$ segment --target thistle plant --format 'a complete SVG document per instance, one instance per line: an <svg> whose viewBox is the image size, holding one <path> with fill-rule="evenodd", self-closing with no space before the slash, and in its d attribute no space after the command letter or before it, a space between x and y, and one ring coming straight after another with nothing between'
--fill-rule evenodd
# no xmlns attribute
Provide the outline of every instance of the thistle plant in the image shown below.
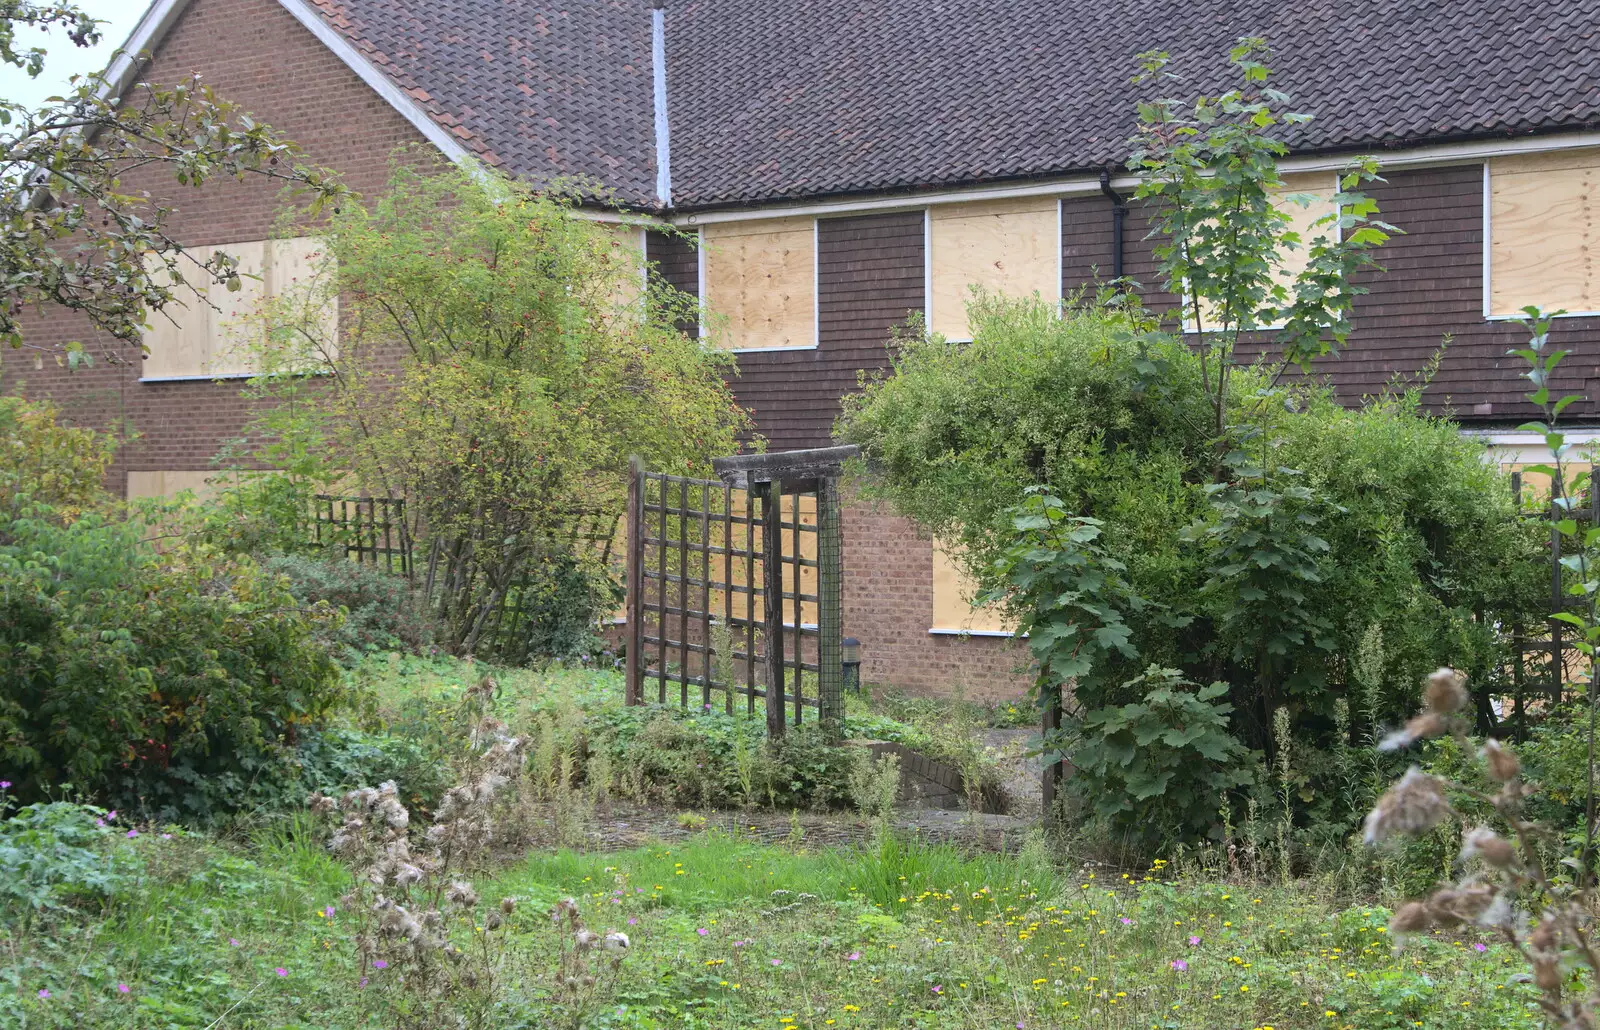
<svg viewBox="0 0 1600 1030"><path fill-rule="evenodd" d="M1465 819L1450 795L1490 807L1509 835L1484 824L1463 833L1457 881L1398 908L1389 926L1397 941L1430 928L1475 925L1494 933L1527 961L1540 994L1538 1003L1551 1026L1567 1030L1594 1030L1600 1001L1600 954L1593 939L1596 898L1591 878L1584 873L1584 855L1559 860L1576 874L1552 876L1546 872L1544 847L1559 842L1558 834L1526 817L1523 803L1537 788L1522 778L1519 760L1509 746L1489 738L1477 753L1487 780L1499 786L1493 796L1460 782L1445 781L1414 766L1381 796L1363 824L1367 844L1426 833L1453 817ZM1423 710L1382 743L1385 748L1398 749L1428 738L1452 735L1465 746L1469 703L1465 675L1443 667L1429 677L1423 691ZM1579 988L1572 972L1588 968L1587 987Z"/></svg>
<svg viewBox="0 0 1600 1030"><path fill-rule="evenodd" d="M317 792L307 800L313 812L338 816L339 824L328 840L329 849L354 870L354 886L340 899L340 907L356 915L355 956L360 984L391 985L399 998L392 1007L400 1026L419 1027L486 1027L508 955L503 929L516 913L515 898L486 903L463 874L483 860L498 837L503 790L520 777L526 741L508 734L505 725L486 713L496 685L487 677L469 693L468 706L477 715L459 771L462 781L445 793L431 823L415 842L414 827L394 781L353 790L336 799Z"/></svg>
<svg viewBox="0 0 1600 1030"><path fill-rule="evenodd" d="M601 934L589 929L584 923L577 901L570 897L557 901L548 914L556 931L558 959L552 986L552 997L556 1006L567 1018L566 1024L576 1030L613 987L622 963L631 945L628 934L618 931Z"/></svg>

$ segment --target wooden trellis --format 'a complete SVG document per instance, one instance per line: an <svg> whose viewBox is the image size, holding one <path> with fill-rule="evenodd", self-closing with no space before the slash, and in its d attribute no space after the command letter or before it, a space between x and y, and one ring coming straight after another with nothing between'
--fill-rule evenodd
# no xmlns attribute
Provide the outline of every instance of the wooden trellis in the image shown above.
<svg viewBox="0 0 1600 1030"><path fill-rule="evenodd" d="M816 708L822 724L835 727L842 716L842 554L837 480L844 460L857 452L853 446L717 459L715 481L633 470L628 506L626 701L712 705L717 697L730 714L740 707L753 716L758 696L764 700L769 735L783 735L789 722L802 723L806 707Z"/></svg>
<svg viewBox="0 0 1600 1030"><path fill-rule="evenodd" d="M359 563L384 564L386 571L410 578L412 574L412 548L406 522L404 500L394 498L318 494L314 496L312 526L315 543L323 546L343 546L348 556Z"/></svg>

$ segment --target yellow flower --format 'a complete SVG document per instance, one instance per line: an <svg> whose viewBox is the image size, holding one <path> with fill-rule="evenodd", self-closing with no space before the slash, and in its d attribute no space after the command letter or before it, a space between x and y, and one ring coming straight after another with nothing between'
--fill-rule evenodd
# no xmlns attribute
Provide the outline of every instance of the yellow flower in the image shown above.
<svg viewBox="0 0 1600 1030"><path fill-rule="evenodd" d="M859 1012L861 1007L851 1004L845 1004L842 1009L846 1012Z"/></svg>

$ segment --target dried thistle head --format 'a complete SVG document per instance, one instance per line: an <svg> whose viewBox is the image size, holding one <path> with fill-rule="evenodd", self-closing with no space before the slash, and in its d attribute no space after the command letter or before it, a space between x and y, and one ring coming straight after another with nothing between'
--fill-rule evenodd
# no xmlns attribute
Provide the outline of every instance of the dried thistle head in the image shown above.
<svg viewBox="0 0 1600 1030"><path fill-rule="evenodd" d="M1505 747L1497 740L1491 738L1486 741L1481 750L1489 776L1497 782L1507 783L1517 778L1520 772L1520 764L1515 754Z"/></svg>
<svg viewBox="0 0 1600 1030"><path fill-rule="evenodd" d="M1494 868L1504 870L1512 867L1518 862L1515 847L1486 826L1479 826L1467 832L1464 836L1460 857L1464 861L1477 857Z"/></svg>
<svg viewBox="0 0 1600 1030"><path fill-rule="evenodd" d="M1402 906L1396 911L1389 924L1389 929L1392 934L1399 936L1427 929L1431 922L1427 907L1423 902L1412 901Z"/></svg>
<svg viewBox="0 0 1600 1030"><path fill-rule="evenodd" d="M513 912L516 904L515 898L510 897L504 897L500 903L500 909L504 914L509 915Z"/></svg>
<svg viewBox="0 0 1600 1030"><path fill-rule="evenodd" d="M1411 719L1400 729L1387 734L1378 745L1378 750L1385 752L1404 749L1417 741L1442 735L1450 730L1450 719L1431 710L1422 712Z"/></svg>
<svg viewBox="0 0 1600 1030"><path fill-rule="evenodd" d="M472 885L462 881L453 881L446 890L446 897L450 902L463 907L470 907L476 905L478 901L478 896Z"/></svg>
<svg viewBox="0 0 1600 1030"><path fill-rule="evenodd" d="M334 799L318 791L308 796L306 803L309 809L316 814L325 814L333 811L336 806Z"/></svg>
<svg viewBox="0 0 1600 1030"><path fill-rule="evenodd" d="M1364 839L1369 844L1375 844L1395 834L1414 835L1425 832L1442 822L1451 811L1440 781L1413 765L1400 780L1381 796L1373 810L1367 816L1364 825Z"/></svg>
<svg viewBox="0 0 1600 1030"><path fill-rule="evenodd" d="M1465 688L1466 675L1449 667L1441 667L1429 676L1423 689L1423 700L1427 710L1442 716L1449 716L1466 708L1471 700Z"/></svg>

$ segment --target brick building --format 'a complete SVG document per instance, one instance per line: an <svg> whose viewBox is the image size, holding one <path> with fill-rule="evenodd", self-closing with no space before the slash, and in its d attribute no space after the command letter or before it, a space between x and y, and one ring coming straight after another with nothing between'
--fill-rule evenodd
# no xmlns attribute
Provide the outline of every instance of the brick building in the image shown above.
<svg viewBox="0 0 1600 1030"><path fill-rule="evenodd" d="M716 341L738 352L737 393L774 449L822 446L859 370L884 367L889 329L917 311L952 339L968 334L960 301L969 284L1056 298L1118 271L1149 284L1156 278L1145 216L1134 206L1115 245L1111 189L1132 191L1123 167L1133 122L1135 53L1166 47L1189 93L1227 85L1221 56L1239 35L1264 34L1274 46L1275 82L1318 118L1294 131L1287 169L1295 189L1332 194L1334 173L1353 153L1379 153L1387 181L1374 189L1385 219L1405 230L1383 249L1384 273L1368 272L1348 348L1319 370L1350 401L1420 369L1450 337L1426 401L1511 452L1534 445L1512 429L1525 416L1511 313L1526 302L1567 309L1555 339L1572 350L1555 388L1592 395L1600 373L1600 58L1593 0L1448 0L1195 4L1182 0L1034 1L973 6L881 0L664 0L572 0L157 0L134 33L120 76L165 83L196 73L366 194L380 189L395 147L420 142L536 182L579 176L602 184L634 215L696 232L699 248L660 233L638 233L642 257L726 322ZM969 611L960 574L936 546L891 512L856 503L846 512L846 632L863 640L866 679L920 690L1011 691L1023 651L987 613ZM115 488L154 494L196 484L248 415L238 378L193 335L185 342L151 337L152 358L66 374L48 363L0 365L0 387L54 397L75 420L136 433L117 459ZM278 198L270 184L226 182L179 194L155 170L128 183L177 202L174 235L197 248L233 245L265 262ZM67 312L44 311L29 326L31 343L86 338L88 327ZM1600 421L1588 402L1569 413Z"/></svg>

